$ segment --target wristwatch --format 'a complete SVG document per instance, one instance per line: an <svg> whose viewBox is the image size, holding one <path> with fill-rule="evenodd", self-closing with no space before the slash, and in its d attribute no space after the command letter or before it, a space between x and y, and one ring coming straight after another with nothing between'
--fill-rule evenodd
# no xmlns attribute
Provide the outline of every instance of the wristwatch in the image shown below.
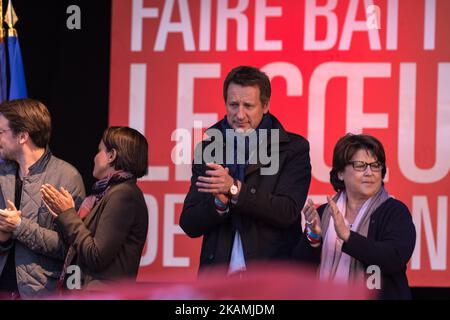
<svg viewBox="0 0 450 320"><path fill-rule="evenodd" d="M237 195L239 190L238 187L237 179L234 179L233 183L229 190L229 196L232 197L236 196Z"/></svg>

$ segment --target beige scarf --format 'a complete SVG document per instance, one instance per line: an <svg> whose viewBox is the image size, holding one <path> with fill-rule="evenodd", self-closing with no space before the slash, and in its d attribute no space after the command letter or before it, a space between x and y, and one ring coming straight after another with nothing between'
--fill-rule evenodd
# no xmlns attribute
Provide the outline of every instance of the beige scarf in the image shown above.
<svg viewBox="0 0 450 320"><path fill-rule="evenodd" d="M323 242L323 246L321 254L320 274L322 278L326 278L333 280L336 274L342 254L341 250L342 246L337 243L338 239L334 238L334 244L331 248L326 244L332 242L327 237L327 230L328 230L331 218L330 206L327 204L322 216L321 223ZM359 222L354 231L363 236L367 237L371 216L376 209L390 197L383 186L378 192L365 203L358 214L357 218ZM349 268L349 280L358 282L365 278L365 270L363 264L359 261L352 257L351 258ZM341 192L332 197L336 203L343 193ZM346 204L344 201L344 207ZM331 223L335 223L332 220Z"/></svg>

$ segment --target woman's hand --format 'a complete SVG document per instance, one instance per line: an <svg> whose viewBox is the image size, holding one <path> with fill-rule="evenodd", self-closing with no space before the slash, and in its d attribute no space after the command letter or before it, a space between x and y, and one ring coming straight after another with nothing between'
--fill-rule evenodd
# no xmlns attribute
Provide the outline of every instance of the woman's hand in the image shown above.
<svg viewBox="0 0 450 320"><path fill-rule="evenodd" d="M63 212L67 210L75 207L74 201L70 193L65 189L62 186L59 191L53 186L49 184L44 184L41 188L41 193L42 199L52 215L56 217Z"/></svg>
<svg viewBox="0 0 450 320"><path fill-rule="evenodd" d="M320 217L318 213L312 200L308 198L307 202L302 211L305 216L306 224L306 225L310 227L313 232L318 235L321 235L321 222Z"/></svg>
<svg viewBox="0 0 450 320"><path fill-rule="evenodd" d="M336 204L332 199L331 197L327 196L327 200L329 205L331 209L331 215L334 221L334 224L337 236L345 242L347 241L350 236L350 229L346 224L344 218L342 214L339 210Z"/></svg>

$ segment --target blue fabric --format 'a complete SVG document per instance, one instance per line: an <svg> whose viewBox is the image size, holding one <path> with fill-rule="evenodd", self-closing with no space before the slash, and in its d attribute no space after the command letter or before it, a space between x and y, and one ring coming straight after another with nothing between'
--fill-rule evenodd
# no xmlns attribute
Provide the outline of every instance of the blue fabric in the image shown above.
<svg viewBox="0 0 450 320"><path fill-rule="evenodd" d="M5 44L2 40L0 43L0 103L6 100L7 100L7 83L6 70L7 64L6 59Z"/></svg>
<svg viewBox="0 0 450 320"><path fill-rule="evenodd" d="M249 156L251 151L254 151L249 149L249 143L248 139L245 139L245 164L238 164L237 161L238 149L237 151L238 145L235 138L235 141L226 141L226 143L233 143L234 149L234 162L230 163L225 163L225 166L229 168L230 172L230 175L244 183L245 174L245 170L248 164ZM270 117L269 113L265 113L259 125L256 129L256 133L259 138L259 133L261 129L271 130L272 126L272 121ZM234 130L233 129L228 122L226 116L225 116L221 123L222 127L222 132L225 139L227 138L226 131L228 129Z"/></svg>
<svg viewBox="0 0 450 320"><path fill-rule="evenodd" d="M26 86L24 70L21 53L19 41L17 37L8 37L8 50L9 54L10 74L10 81L9 100L12 100L27 97L27 90Z"/></svg>
<svg viewBox="0 0 450 320"><path fill-rule="evenodd" d="M228 122L226 116L225 116L222 122L222 133L226 140L226 144L233 143L234 153L234 161L231 163L225 163L225 166L229 168L230 175L234 178L237 179L243 183L245 179L245 171L247 166L248 166L250 155L254 150L250 150L249 140L247 136L245 139L245 146L244 150L238 150L237 138L232 141L228 141L226 133L227 129L233 129ZM231 213L231 220L232 226L235 232L228 273L229 274L240 271L246 270L245 256L241 237L242 229L242 221L240 215ZM267 113L263 115L261 122L256 129L256 133L258 138L261 129L271 130L272 126L272 121L270 115ZM238 152L245 152L245 164L238 164Z"/></svg>
<svg viewBox="0 0 450 320"><path fill-rule="evenodd" d="M6 72L7 64L6 59L5 44L2 40L0 43L0 103L1 103L7 100L7 81ZM4 160L0 158L0 164L4 162Z"/></svg>
<svg viewBox="0 0 450 320"><path fill-rule="evenodd" d="M228 274L233 274L233 273L246 270L246 266L245 259L242 242L239 231L236 231L233 243L232 251L228 270Z"/></svg>
<svg viewBox="0 0 450 320"><path fill-rule="evenodd" d="M234 148L234 161L231 163L225 163L225 167L229 168L230 175L243 183L245 179L245 171L248 164L250 155L253 150L250 150L249 141L246 137L245 142L245 150L238 150L237 137L234 141L230 141L226 140L226 144L232 143ZM272 126L272 121L269 113L264 114L262 119L256 130L257 137L259 138L259 134L261 129L271 130ZM239 215L232 215L232 223L234 230L238 230L238 231L242 229L241 220ZM226 116L225 116L221 123L222 129L222 133L225 139L227 139L226 130L233 129L228 122ZM238 164L237 158L239 152L245 152L245 164Z"/></svg>

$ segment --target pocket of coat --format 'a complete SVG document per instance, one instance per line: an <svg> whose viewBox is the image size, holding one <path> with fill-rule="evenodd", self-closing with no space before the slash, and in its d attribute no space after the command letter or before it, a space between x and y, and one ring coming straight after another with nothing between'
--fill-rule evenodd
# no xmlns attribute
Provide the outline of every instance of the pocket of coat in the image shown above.
<svg viewBox="0 0 450 320"><path fill-rule="evenodd" d="M50 288L54 288L60 276L61 272L62 266L57 266L60 268L55 269L54 266L49 266L49 262L47 260L44 264L41 259L40 265L35 265L31 271L27 275L27 277L32 277L36 281L42 285L42 286Z"/></svg>
<svg viewBox="0 0 450 320"><path fill-rule="evenodd" d="M43 227L51 229L54 229L52 228L51 228L54 219L52 215L45 206L41 206L38 211L38 224Z"/></svg>

